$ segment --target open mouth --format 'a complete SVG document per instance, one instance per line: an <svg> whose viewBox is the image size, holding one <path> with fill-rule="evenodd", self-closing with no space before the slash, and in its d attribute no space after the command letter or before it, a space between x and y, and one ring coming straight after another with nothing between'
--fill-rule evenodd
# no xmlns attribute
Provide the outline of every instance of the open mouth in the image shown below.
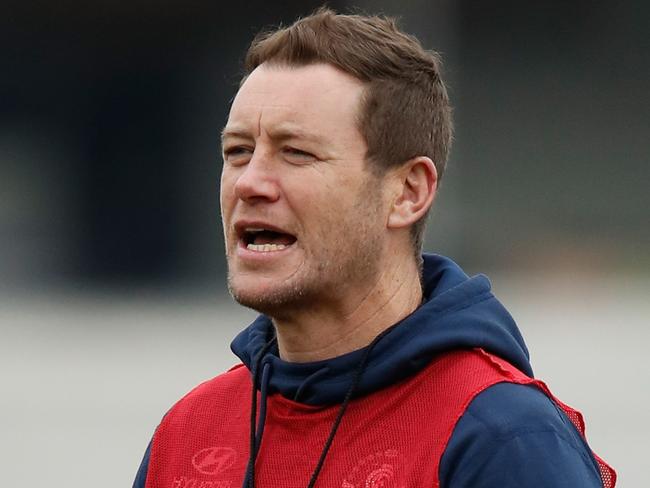
<svg viewBox="0 0 650 488"><path fill-rule="evenodd" d="M249 228L243 229L240 233L240 241L243 246L249 250L259 252L270 252L279 251L287 248L296 242L296 237L290 234L263 228Z"/></svg>

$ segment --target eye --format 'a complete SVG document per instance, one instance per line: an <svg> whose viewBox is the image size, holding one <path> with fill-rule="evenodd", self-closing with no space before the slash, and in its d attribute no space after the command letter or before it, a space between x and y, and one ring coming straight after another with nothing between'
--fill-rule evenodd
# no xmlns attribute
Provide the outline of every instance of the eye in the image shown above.
<svg viewBox="0 0 650 488"><path fill-rule="evenodd" d="M302 164L311 162L317 160L316 156L306 151L297 148L291 147L286 147L282 149L285 159L291 163L296 164Z"/></svg>
<svg viewBox="0 0 650 488"><path fill-rule="evenodd" d="M233 165L242 165L247 163L250 159L253 153L253 149L249 147L245 146L233 146L231 147L225 147L223 150L223 158L226 163Z"/></svg>

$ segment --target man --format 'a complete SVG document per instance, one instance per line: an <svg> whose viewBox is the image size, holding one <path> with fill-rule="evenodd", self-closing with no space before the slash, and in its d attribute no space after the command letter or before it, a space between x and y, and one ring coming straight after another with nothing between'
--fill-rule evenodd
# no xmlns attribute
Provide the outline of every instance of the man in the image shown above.
<svg viewBox="0 0 650 488"><path fill-rule="evenodd" d="M280 487L524 487L612 487L616 474L590 451L583 434L581 416L554 398L544 384L532 378L527 350L512 318L491 293L488 280L482 276L468 278L454 262L441 256L420 254L425 220L444 170L452 134L449 102L439 71L439 59L385 18L339 15L325 8L287 28L257 37L246 56L247 73L234 100L222 137L224 163L221 184L221 206L229 270L229 288L236 301L263 314L234 340L232 348L244 363L196 388L174 406L162 420L147 451L134 486L151 488Z"/></svg>

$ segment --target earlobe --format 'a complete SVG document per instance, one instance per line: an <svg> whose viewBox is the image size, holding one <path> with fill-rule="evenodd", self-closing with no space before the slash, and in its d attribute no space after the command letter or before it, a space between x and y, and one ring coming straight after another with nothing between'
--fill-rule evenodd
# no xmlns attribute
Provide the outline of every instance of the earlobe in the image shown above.
<svg viewBox="0 0 650 488"><path fill-rule="evenodd" d="M437 172L434 164L429 157L420 156L410 160L400 167L396 174L397 195L393 203L388 219L388 228L401 228L410 226L422 218L431 206L435 196L437 187Z"/></svg>

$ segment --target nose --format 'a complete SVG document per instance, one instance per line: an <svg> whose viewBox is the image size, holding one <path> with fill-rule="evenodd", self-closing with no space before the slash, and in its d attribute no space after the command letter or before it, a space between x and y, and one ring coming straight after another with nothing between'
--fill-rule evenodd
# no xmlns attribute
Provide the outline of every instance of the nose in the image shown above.
<svg viewBox="0 0 650 488"><path fill-rule="evenodd" d="M279 200L280 192L276 179L277 175L275 175L271 166L271 162L270 157L254 152L249 162L243 167L243 171L238 175L234 185L234 190L236 197L248 203L252 204L260 202L273 202Z"/></svg>

